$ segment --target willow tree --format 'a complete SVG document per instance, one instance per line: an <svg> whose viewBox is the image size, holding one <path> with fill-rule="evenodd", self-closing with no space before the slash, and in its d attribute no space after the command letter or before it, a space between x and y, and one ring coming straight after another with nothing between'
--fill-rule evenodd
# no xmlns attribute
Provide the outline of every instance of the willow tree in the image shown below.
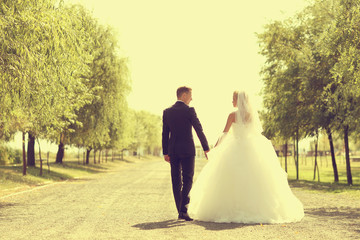
<svg viewBox="0 0 360 240"><path fill-rule="evenodd" d="M78 75L82 72L87 72L87 66L85 61L88 57L78 44L80 32L74 31L72 18L62 6L51 0L43 0L39 1L2 1L0 5L1 17L1 32L3 40L0 44L0 52L2 61L1 68L3 73L1 77L2 89L0 107L3 113L2 122L10 122L6 126L16 126L11 130L27 132L33 137L47 137L64 128L76 119L75 110L87 102L91 97L86 87ZM29 165L35 165L34 156L30 157ZM10 128L5 126L1 129L7 133ZM28 147L33 148L34 144ZM64 118L69 122L64 122Z"/></svg>
<svg viewBox="0 0 360 240"><path fill-rule="evenodd" d="M130 90L130 85L129 74L127 66L127 60L119 56L119 48L115 34L112 28L101 25L91 16L87 10L80 6L76 7L80 9L81 17L86 23L84 30L89 30L92 34L87 44L87 48L93 57L92 61L88 63L90 71L84 78L88 79L86 84L88 88L92 90L95 97L91 102L85 105L77 111L78 119L79 124L72 124L74 132L70 134L70 143L79 146L85 147L87 151L86 163L89 163L89 155L91 150L95 151L114 147L120 140L123 134L123 128L125 124L125 116L128 108L126 98Z"/></svg>

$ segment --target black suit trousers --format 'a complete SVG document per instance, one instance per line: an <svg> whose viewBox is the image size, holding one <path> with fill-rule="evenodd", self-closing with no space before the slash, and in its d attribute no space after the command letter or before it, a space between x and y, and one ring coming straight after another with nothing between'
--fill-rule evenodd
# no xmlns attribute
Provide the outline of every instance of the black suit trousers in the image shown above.
<svg viewBox="0 0 360 240"><path fill-rule="evenodd" d="M176 156L170 156L172 184L173 193L177 209L179 213L182 212L187 213L187 205L190 201L189 194L192 187L193 182L194 170L194 165L195 157L193 156L182 157Z"/></svg>

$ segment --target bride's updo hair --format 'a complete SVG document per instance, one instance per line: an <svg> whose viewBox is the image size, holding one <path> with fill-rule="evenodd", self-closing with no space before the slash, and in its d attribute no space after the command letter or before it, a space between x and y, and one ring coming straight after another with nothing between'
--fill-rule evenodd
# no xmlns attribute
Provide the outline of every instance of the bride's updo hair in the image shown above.
<svg viewBox="0 0 360 240"><path fill-rule="evenodd" d="M236 104L238 101L238 99L239 91L234 91L233 94L233 99Z"/></svg>

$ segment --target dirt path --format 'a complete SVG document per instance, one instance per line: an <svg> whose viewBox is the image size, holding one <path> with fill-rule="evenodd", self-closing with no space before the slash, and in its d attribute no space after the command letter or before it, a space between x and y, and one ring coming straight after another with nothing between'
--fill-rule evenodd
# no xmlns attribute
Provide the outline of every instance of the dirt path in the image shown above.
<svg viewBox="0 0 360 240"><path fill-rule="evenodd" d="M269 225L220 224L195 221L191 222L178 221L172 196L168 163L161 161L144 161L127 164L113 172L101 175L95 178L72 181L34 188L28 191L0 198L0 239L172 239L277 239L360 239L360 198L355 195L312 192L298 188L293 188L294 192L304 204L306 216L300 223ZM205 161L198 161L196 170L199 172Z"/></svg>

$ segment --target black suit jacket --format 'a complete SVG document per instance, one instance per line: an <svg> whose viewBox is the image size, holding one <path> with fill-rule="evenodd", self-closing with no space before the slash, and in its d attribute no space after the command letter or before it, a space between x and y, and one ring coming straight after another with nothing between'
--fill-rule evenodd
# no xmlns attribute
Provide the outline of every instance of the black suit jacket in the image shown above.
<svg viewBox="0 0 360 240"><path fill-rule="evenodd" d="M171 156L195 156L195 149L192 132L192 128L193 126L201 143L202 147L204 151L208 151L209 149L208 143L199 120L193 107L190 107L184 103L178 100L173 106L169 108L164 110L163 115L163 125L162 140L163 154Z"/></svg>

